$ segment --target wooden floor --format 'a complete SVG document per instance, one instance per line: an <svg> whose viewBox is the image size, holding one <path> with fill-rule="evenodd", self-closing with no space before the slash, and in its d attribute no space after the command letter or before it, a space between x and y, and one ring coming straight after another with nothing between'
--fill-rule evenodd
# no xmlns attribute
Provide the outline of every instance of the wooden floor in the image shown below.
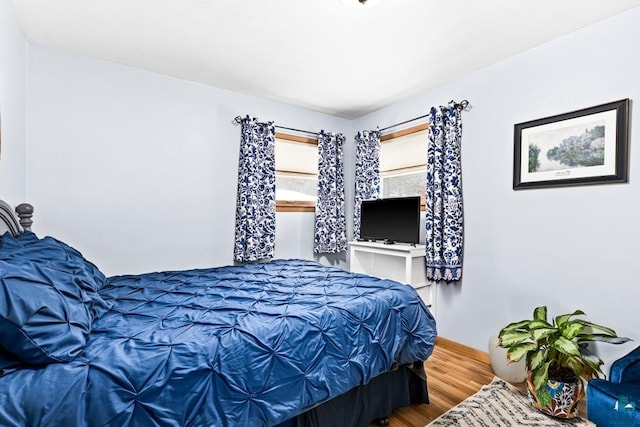
<svg viewBox="0 0 640 427"><path fill-rule="evenodd" d="M428 380L429 404L414 405L395 410L390 418L390 427L423 427L451 408L478 391L482 385L489 384L493 378L494 374L489 364L475 360L458 352L436 345L433 353L425 363Z"/></svg>
<svg viewBox="0 0 640 427"><path fill-rule="evenodd" d="M417 405L396 409L389 419L389 427L423 427L468 397L479 391L482 386L490 383L495 375L491 368L488 354L472 349L444 339L438 338L432 354L425 363L425 368L427 375L427 384L430 403ZM586 400L584 397L579 408L579 415L586 419ZM525 382L520 384L513 384L524 392L526 388Z"/></svg>

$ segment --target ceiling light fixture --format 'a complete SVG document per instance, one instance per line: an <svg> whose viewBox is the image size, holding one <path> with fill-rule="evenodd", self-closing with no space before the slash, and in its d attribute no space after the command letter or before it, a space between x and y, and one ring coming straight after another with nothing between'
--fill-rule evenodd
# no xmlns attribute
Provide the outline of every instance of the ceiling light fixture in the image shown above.
<svg viewBox="0 0 640 427"><path fill-rule="evenodd" d="M343 3L351 7L356 8L369 8L377 4L382 0L342 0Z"/></svg>

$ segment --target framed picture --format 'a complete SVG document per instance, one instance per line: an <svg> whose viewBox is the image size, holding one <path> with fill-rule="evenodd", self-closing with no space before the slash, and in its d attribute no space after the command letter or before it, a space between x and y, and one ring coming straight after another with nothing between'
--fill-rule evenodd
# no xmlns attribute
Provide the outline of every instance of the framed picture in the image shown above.
<svg viewBox="0 0 640 427"><path fill-rule="evenodd" d="M628 152L628 124L629 98L563 114L517 124L514 127L514 157L513 190L534 188L627 182Z"/></svg>

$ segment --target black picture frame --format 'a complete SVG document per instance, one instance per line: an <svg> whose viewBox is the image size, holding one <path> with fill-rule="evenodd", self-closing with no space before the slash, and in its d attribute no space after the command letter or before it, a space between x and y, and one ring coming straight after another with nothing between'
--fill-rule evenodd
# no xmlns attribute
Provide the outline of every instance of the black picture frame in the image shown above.
<svg viewBox="0 0 640 427"><path fill-rule="evenodd" d="M513 190L628 182L628 156L629 98L514 125L514 151Z"/></svg>

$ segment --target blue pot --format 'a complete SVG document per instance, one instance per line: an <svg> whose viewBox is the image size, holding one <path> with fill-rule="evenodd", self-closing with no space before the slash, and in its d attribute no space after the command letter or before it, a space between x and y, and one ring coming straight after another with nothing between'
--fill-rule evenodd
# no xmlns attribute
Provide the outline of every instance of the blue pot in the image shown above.
<svg viewBox="0 0 640 427"><path fill-rule="evenodd" d="M578 378L570 380L558 380L550 378L540 392L536 390L531 379L531 372L528 373L527 380L527 387L529 398L533 406L546 414L557 418L568 419L577 417L579 404L584 396L584 386L582 380Z"/></svg>

